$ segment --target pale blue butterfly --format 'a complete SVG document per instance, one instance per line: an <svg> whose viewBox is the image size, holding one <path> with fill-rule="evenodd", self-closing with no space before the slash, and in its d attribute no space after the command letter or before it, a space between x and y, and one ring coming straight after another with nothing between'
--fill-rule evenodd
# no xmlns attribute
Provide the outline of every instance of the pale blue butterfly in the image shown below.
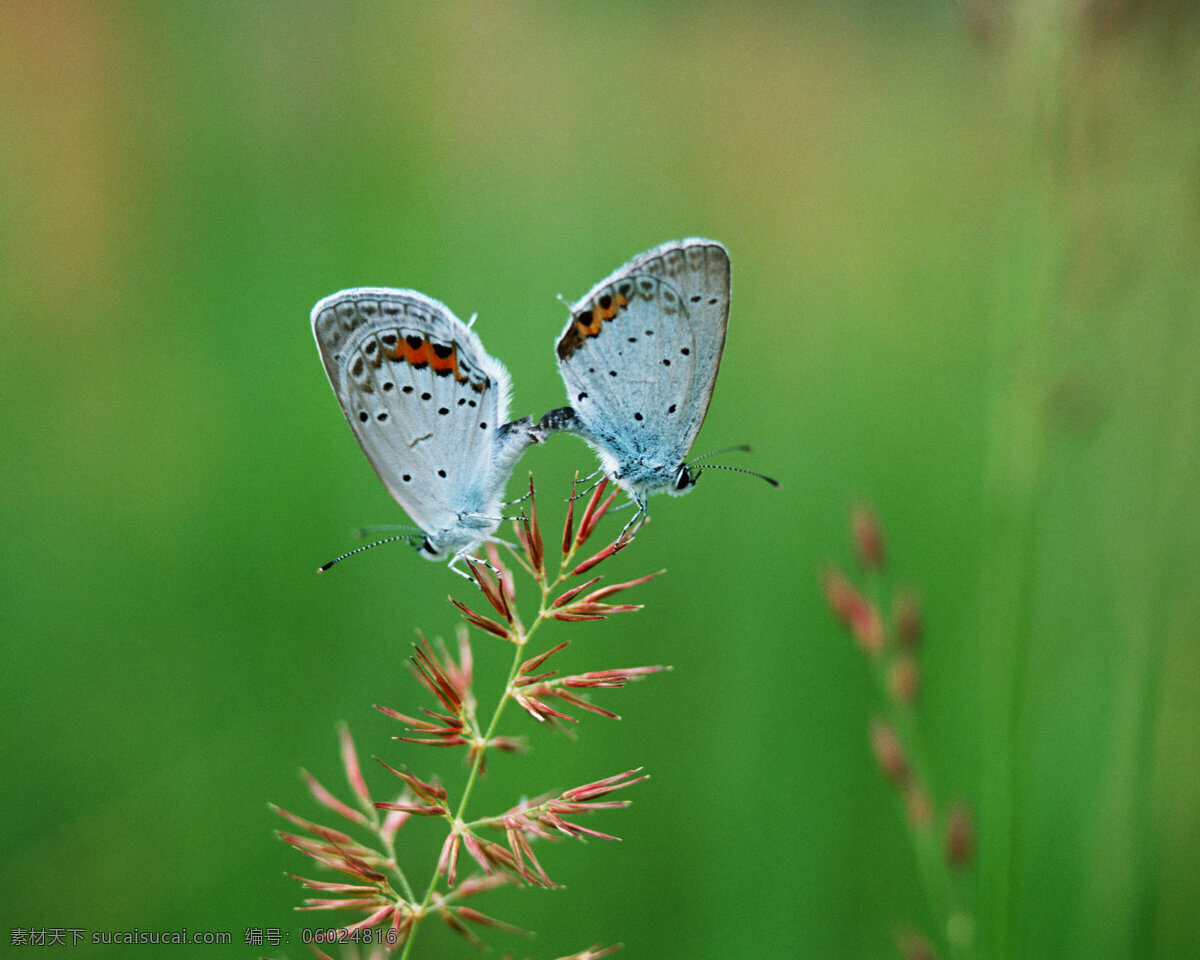
<svg viewBox="0 0 1200 960"><path fill-rule="evenodd" d="M463 573L454 565L491 539L500 521L504 487L521 453L541 436L529 417L507 423L511 383L504 366L486 352L476 333L441 303L410 289L356 288L334 294L316 303L311 316L316 343L335 395L361 447L390 493L421 531L411 542L425 556L436 561L450 558L451 569Z"/></svg>
<svg viewBox="0 0 1200 960"><path fill-rule="evenodd" d="M602 470L628 493L638 509L625 530L646 514L646 498L662 491L678 496L693 489L703 467L692 467L685 459L708 411L725 341L730 302L730 262L726 249L716 241L694 238L665 244L643 253L592 288L583 298L569 306L571 315L557 343L558 364L571 405L548 412L538 424L544 433L571 432L585 439L599 455Z"/></svg>

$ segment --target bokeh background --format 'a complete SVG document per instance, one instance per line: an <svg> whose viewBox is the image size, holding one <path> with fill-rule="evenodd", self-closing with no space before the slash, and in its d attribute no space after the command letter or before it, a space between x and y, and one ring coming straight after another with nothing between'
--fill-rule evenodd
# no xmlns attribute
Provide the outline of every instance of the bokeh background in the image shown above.
<svg viewBox="0 0 1200 960"><path fill-rule="evenodd" d="M573 742L510 711L505 724L536 747L527 758L499 757L477 801L477 812L644 764L654 778L628 792L635 805L594 821L624 843L557 844L541 853L563 891L499 891L478 907L538 932L535 940L489 935L498 952L545 959L621 940L627 957L892 957L896 929L918 928L943 956L1006 958L1187 957L1200 941L1200 468L1200 47L1190 4L1144 2L847 3L6 3L0 10L0 494L2 498L0 896L6 928L230 930L233 946L176 948L178 955L303 957L299 888L283 874L316 869L273 838L268 800L316 817L296 770L303 765L342 793L335 727L347 720L363 752L461 784L456 758L396 743L375 702L412 712L423 702L404 666L416 629L449 636L464 582L402 549L378 550L316 579L315 566L352 545L355 526L403 521L353 441L322 372L307 324L312 303L337 288L369 284L418 287L467 317L515 378L514 414L539 414L563 401L552 346L566 314L554 294L576 297L641 249L692 234L723 240L735 264L732 318L721 376L697 452L748 441L755 453L723 458L780 477L780 491L740 475L710 473L688 499L654 501L652 525L609 566L613 577L669 569L636 594L645 611L613 622L559 627L567 670L670 662L675 672L598 698L625 719L586 718ZM976 939L956 948L925 894L900 802L873 764L865 730L881 699L861 654L829 615L817 580L828 564L851 565L846 508L874 502L888 536L889 578L918 587L927 623L918 711L935 800L968 802L979 832L976 863L960 882ZM585 446L565 437L527 454L510 489L533 469L552 525L573 471L593 466ZM465 942L432 923L415 950L423 958L474 955ZM403 848L415 877L426 877L435 831L417 822ZM499 642L479 641L480 696L509 659ZM79 946L74 957L160 956L170 948ZM245 946L244 931L272 927L292 935L289 947Z"/></svg>

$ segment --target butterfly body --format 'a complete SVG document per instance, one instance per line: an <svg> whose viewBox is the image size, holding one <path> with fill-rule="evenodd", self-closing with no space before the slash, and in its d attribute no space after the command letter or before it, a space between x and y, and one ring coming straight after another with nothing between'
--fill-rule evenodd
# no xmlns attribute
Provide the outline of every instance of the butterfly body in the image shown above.
<svg viewBox="0 0 1200 960"><path fill-rule="evenodd" d="M728 322L730 279L729 257L724 247L714 241L695 238L662 245L642 254L598 284L570 308L571 315L557 343L556 354L571 406L549 412L538 424L544 433L569 432L579 435L595 449L605 473L627 491L644 514L646 498L660 491L680 495L693 487L699 472L689 470L685 459L706 415L720 362Z"/></svg>
<svg viewBox="0 0 1200 960"><path fill-rule="evenodd" d="M312 309L312 326L323 364L340 405L362 449L391 494L425 535L416 548L429 559L451 558L452 564L492 538L500 520L505 482L524 449L541 438L530 418L507 423L511 379L502 365L485 351L477 335L444 305L415 291L386 288L355 288L327 296Z"/></svg>

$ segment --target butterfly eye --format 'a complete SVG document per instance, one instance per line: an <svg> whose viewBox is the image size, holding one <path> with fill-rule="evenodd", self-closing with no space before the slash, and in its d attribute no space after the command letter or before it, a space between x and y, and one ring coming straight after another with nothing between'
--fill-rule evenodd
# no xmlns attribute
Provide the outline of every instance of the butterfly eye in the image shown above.
<svg viewBox="0 0 1200 960"><path fill-rule="evenodd" d="M675 490L681 492L686 491L697 482L699 474L692 476L686 464L681 466L676 477L675 486Z"/></svg>
<svg viewBox="0 0 1200 960"><path fill-rule="evenodd" d="M436 558L438 552L429 539L427 535L423 539L420 545L419 550L431 556L435 556Z"/></svg>

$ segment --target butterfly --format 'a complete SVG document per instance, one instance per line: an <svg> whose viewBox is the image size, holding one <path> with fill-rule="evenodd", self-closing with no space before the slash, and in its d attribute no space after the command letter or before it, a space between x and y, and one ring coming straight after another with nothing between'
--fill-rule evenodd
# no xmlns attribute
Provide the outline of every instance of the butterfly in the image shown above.
<svg viewBox="0 0 1200 960"><path fill-rule="evenodd" d="M449 558L452 570L466 576L455 564L492 538L501 519L503 488L523 450L542 438L529 417L507 423L511 385L505 366L487 353L475 332L441 303L416 291L384 288L359 288L340 291L317 302L310 317L318 349L334 393L364 453L389 491L420 530L410 540L419 552L433 561Z"/></svg>
<svg viewBox="0 0 1200 960"><path fill-rule="evenodd" d="M730 301L730 261L726 249L716 241L694 238L664 244L640 255L592 288L581 300L569 306L570 316L557 342L556 354L571 406L550 411L538 423L543 433L570 432L582 437L599 455L602 470L629 494L638 509L625 530L646 513L646 498L662 491L679 496L693 489L703 467L692 467L685 459L708 411L725 341Z"/></svg>

